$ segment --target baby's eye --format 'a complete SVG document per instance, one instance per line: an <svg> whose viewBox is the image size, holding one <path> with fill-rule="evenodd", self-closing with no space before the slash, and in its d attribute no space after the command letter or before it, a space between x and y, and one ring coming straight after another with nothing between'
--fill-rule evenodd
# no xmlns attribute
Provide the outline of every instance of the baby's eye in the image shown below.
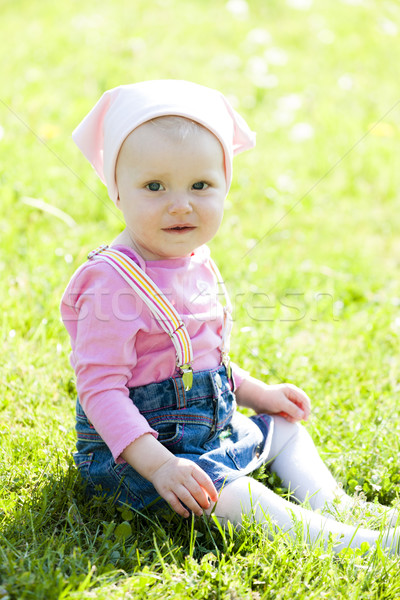
<svg viewBox="0 0 400 600"><path fill-rule="evenodd" d="M163 185L157 182L152 182L148 184L147 183L146 188L150 191L155 192L159 191L164 190Z"/></svg>
<svg viewBox="0 0 400 600"><path fill-rule="evenodd" d="M196 190L203 190L208 188L209 187L207 183L202 181L200 181L195 183L194 183L192 187Z"/></svg>

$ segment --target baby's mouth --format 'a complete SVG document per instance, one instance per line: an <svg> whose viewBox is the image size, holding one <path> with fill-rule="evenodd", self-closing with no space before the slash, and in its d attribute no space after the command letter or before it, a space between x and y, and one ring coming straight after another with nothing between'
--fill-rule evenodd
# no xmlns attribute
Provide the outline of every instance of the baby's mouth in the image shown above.
<svg viewBox="0 0 400 600"><path fill-rule="evenodd" d="M179 225L174 225L170 227L166 228L164 228L164 231L171 232L187 232L192 230L196 228L192 225L188 224L183 224Z"/></svg>

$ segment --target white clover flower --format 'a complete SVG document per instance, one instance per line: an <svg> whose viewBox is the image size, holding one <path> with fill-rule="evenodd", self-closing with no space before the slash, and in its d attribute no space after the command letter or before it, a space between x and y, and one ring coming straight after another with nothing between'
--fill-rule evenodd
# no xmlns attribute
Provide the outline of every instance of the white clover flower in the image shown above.
<svg viewBox="0 0 400 600"><path fill-rule="evenodd" d="M277 66L283 66L287 64L288 60L288 56L286 52L282 49L278 47L272 47L265 50L264 55L265 58L269 64Z"/></svg>
<svg viewBox="0 0 400 600"><path fill-rule="evenodd" d="M306 141L314 137L314 127L309 123L303 122L301 123L297 123L291 128L290 133L290 139L295 142L301 142Z"/></svg>
<svg viewBox="0 0 400 600"><path fill-rule="evenodd" d="M255 28L250 30L246 38L246 42L257 45L266 45L270 43L272 38L270 33L266 29L262 28Z"/></svg>
<svg viewBox="0 0 400 600"><path fill-rule="evenodd" d="M339 87L342 89L347 91L353 88L354 82L353 77L349 74L342 74L344 75L340 76L337 82Z"/></svg>
<svg viewBox="0 0 400 600"><path fill-rule="evenodd" d="M233 15L239 18L243 18L247 17L249 10L248 3L244 0L229 0L226 5L226 9Z"/></svg>
<svg viewBox="0 0 400 600"><path fill-rule="evenodd" d="M398 26L395 22L391 20L386 18L381 18L378 24L381 31L383 33L387 35L395 37L398 33Z"/></svg>

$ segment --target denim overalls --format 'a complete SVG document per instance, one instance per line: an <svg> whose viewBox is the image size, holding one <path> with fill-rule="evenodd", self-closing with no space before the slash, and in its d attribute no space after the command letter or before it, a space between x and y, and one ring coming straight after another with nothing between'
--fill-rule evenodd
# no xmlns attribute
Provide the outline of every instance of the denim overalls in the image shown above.
<svg viewBox="0 0 400 600"><path fill-rule="evenodd" d="M272 416L262 414L249 418L236 411L236 403L230 371L225 363L214 369L190 373L190 385L180 373L164 381L130 389L129 394L132 401L154 430L158 432L158 440L176 456L192 460L208 474L218 490L234 480L255 470L266 461L270 447L273 423ZM166 508L167 504L159 495L151 483L139 474L126 462L116 463L109 449L87 418L78 400L76 407L77 451L74 455L74 459L85 482L89 495L108 495L116 502L126 504L138 511L146 508L159 511ZM95 253L103 252L102 248Z"/></svg>

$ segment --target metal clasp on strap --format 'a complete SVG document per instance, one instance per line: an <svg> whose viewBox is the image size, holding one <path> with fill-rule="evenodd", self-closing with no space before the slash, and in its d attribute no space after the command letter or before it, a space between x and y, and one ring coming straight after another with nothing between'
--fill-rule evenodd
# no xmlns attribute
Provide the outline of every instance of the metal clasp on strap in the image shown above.
<svg viewBox="0 0 400 600"><path fill-rule="evenodd" d="M106 245L108 244L104 244L93 250L87 255L87 259L91 259L95 256L99 254L110 246Z"/></svg>
<svg viewBox="0 0 400 600"><path fill-rule="evenodd" d="M231 367L229 354L226 352L222 352L221 355L221 364L223 364L225 366L227 374L228 379L231 379L232 377L232 367Z"/></svg>
<svg viewBox="0 0 400 600"><path fill-rule="evenodd" d="M192 387L193 381L193 370L190 364L185 364L179 367L182 374L182 380L184 385L185 391L189 391Z"/></svg>

